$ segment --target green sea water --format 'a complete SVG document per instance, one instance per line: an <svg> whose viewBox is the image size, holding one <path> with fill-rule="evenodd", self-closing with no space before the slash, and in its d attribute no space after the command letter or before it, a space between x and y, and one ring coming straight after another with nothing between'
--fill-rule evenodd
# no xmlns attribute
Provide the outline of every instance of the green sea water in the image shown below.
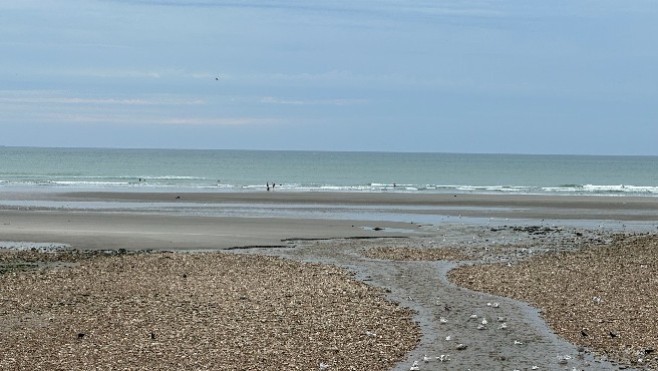
<svg viewBox="0 0 658 371"><path fill-rule="evenodd" d="M194 191L242 192L261 191L268 185L276 184L275 189L298 192L317 191L461 193L564 194L595 195L637 195L652 196L658 194L658 157L626 156L515 155L501 154L401 153L284 151L125 149L0 147L0 189L41 190Z"/></svg>

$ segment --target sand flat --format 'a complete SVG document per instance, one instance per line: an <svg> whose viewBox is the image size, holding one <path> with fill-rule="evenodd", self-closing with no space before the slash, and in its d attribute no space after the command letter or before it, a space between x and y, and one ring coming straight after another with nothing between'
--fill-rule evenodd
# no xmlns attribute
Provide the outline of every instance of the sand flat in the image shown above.
<svg viewBox="0 0 658 371"><path fill-rule="evenodd" d="M482 194L378 193L322 192L280 192L246 192L170 193L72 192L47 196L55 199L84 201L99 200L145 202L188 202L220 205L230 203L283 205L300 204L310 205L330 213L340 207L349 206L354 208L379 206L390 211L414 215L433 215L484 218L583 220L645 221L649 222L658 221L658 197L608 196L585 196Z"/></svg>

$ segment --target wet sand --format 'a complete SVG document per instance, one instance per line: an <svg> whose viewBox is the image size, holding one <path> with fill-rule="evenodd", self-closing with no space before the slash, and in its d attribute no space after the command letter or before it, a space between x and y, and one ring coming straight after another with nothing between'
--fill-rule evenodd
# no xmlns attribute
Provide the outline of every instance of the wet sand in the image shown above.
<svg viewBox="0 0 658 371"><path fill-rule="evenodd" d="M4 195L10 200L49 199L60 201L166 202L182 200L220 206L224 203L307 203L329 211L340 205L381 205L401 211L410 210L448 218L436 225L397 222L273 217L267 218L179 215L175 213L120 210L55 209L32 204L21 209L13 204L0 208L0 241L62 242L75 249L181 250L186 251L229 249L233 253L275 256L302 263L318 263L340 267L356 274L355 278L372 287L386 291L386 298L416 312L413 319L419 325L418 342L409 353L381 352L391 363L383 369L408 370L416 360L421 370L458 369L569 369L619 369L616 365L602 358L602 346L597 342L572 344L563 339L578 342L560 328L548 328L541 318L551 318L547 304L543 314L523 302L473 291L456 285L447 278L449 270L457 266L474 265L467 277L486 277L487 285L480 286L457 279L463 285L500 294L491 287L505 283L501 275L491 274L485 264L509 264L513 267L546 263L536 258L558 252L611 245L613 232L655 229L652 222L658 218L658 201L652 198L440 195L307 193L289 194L271 192L236 194L108 194L96 193L48 195ZM531 297L522 295L542 287L543 281L535 280L515 288L514 298L531 301ZM412 334L403 311L388 331L406 331ZM591 319L576 314L574 327L591 327ZM608 351L609 357L635 367L639 365ZM180 352L187 357L203 348L181 347ZM656 318L653 310L645 310L642 319ZM316 318L319 314L301 311L298 316ZM36 315L29 306L23 306L24 316ZM29 342L35 351L49 345ZM207 331L207 327L195 326L185 331ZM318 369L320 360L313 364L299 369ZM139 276L128 268L122 267L123 274ZM143 258L130 255L120 257L123 261ZM102 362L103 351L97 351L95 361ZM49 316L47 305L37 316ZM101 318L85 318L91 326ZM77 332L70 322L60 326ZM265 270L273 275L285 275L278 270ZM29 329L31 322L25 321L18 327ZM614 331L627 334L626 329L617 327ZM240 346L249 350L249 342L242 342ZM569 265L573 260L560 260L561 264ZM107 337L123 336L109 331ZM334 341L340 342L341 334L337 332ZM426 363L422 359L425 354L432 360ZM334 369L345 369L334 361ZM218 369L207 363L204 369ZM3 363L11 357L3 353ZM645 362L652 365L650 353ZM441 355L451 361L440 362Z"/></svg>
<svg viewBox="0 0 658 371"><path fill-rule="evenodd" d="M0 195L0 199L16 201L25 200L43 201L48 200L60 202L66 207L66 202L92 202L96 201L122 203L166 203L173 206L187 203L201 205L225 206L229 205L288 206L293 208L298 205L309 206L330 213L347 206L359 211L361 206L379 212L386 210L403 214L432 215L485 218L580 220L639 221L658 222L658 197L596 196L522 195L496 194L487 195L473 194L440 194L309 192L294 193L278 192L238 192L180 193L112 192L26 193L16 192Z"/></svg>

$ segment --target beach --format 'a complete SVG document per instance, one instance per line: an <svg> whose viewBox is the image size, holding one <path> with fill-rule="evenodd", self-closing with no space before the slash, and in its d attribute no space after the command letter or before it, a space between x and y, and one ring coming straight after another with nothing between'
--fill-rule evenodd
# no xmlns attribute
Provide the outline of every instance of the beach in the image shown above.
<svg viewBox="0 0 658 371"><path fill-rule="evenodd" d="M109 192L21 193L4 194L0 214L0 237L9 266L21 261L31 269L12 269L3 275L3 347L7 349L0 363L10 369L23 369L33 362L43 369L84 369L128 362L133 369L270 369L287 361L288 369L338 369L409 370L416 361L420 370L467 369L654 369L654 343L637 335L638 329L651 333L655 298L647 289L643 295L626 295L599 289L613 283L629 292L643 288L656 266L648 260L652 234L635 241L617 235L654 233L658 214L658 200L651 197L622 197L316 192L186 192ZM543 302L536 294L550 281L542 275L529 277L528 273L553 264L562 268L551 290L570 294L583 310L564 310L576 306L547 295ZM599 251L608 255L593 271L582 269ZM635 273L614 282L616 266ZM628 321L614 316L630 317L623 307L642 307ZM229 279L216 281L220 267L227 267ZM613 327L594 326L618 318ZM580 283L566 291L558 284ZM245 337L240 328L259 332ZM635 245L639 255L625 253ZM67 361L56 365L53 358Z"/></svg>

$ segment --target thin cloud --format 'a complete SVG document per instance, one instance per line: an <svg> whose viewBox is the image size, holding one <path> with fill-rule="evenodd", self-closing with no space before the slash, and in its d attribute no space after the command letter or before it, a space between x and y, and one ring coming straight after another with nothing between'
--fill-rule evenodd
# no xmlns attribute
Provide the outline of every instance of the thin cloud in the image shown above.
<svg viewBox="0 0 658 371"><path fill-rule="evenodd" d="M127 98L117 98L113 97L99 98L86 98L74 96L69 96L59 92L45 91L6 91L0 91L0 103L15 104L54 104L77 105L105 105L128 106L146 106L169 105L201 105L206 104L206 101L199 99L192 99L172 97Z"/></svg>
<svg viewBox="0 0 658 371"><path fill-rule="evenodd" d="M358 87L369 86L413 86L433 84L432 79L421 79L417 77L400 73L392 74L367 74L348 71L331 70L330 71L315 73L277 73L246 75L241 77L242 81L258 84L266 82L302 85L315 84L325 86L342 86L347 87L354 86Z"/></svg>
<svg viewBox="0 0 658 371"><path fill-rule="evenodd" d="M112 2L137 5L209 8L244 8L270 10L268 9L311 12L324 14L331 13L339 14L342 18L347 14L385 18L394 18L398 19L402 16L422 17L498 17L506 15L499 3L485 0L479 1L418 1L410 2L388 1L364 1L302 2L290 0L250 1L222 1L198 0L194 1L172 0L107 0Z"/></svg>
<svg viewBox="0 0 658 371"><path fill-rule="evenodd" d="M240 117L235 118L171 118L158 121L158 124L167 125L203 126L241 126L264 125L279 123L280 121L276 119L266 118Z"/></svg>
<svg viewBox="0 0 658 371"><path fill-rule="evenodd" d="M260 102L267 104L292 105L297 105L301 106L310 105L320 105L343 106L354 105L358 104L362 104L366 102L366 100L360 99L336 99L314 100L301 100L283 99L269 96L261 98Z"/></svg>
<svg viewBox="0 0 658 371"><path fill-rule="evenodd" d="M171 71L162 72L164 71L147 70L103 70L95 69L93 70L81 70L69 71L68 74L73 75L93 77L110 78L142 78L159 79L165 75L170 73Z"/></svg>
<svg viewBox="0 0 658 371"><path fill-rule="evenodd" d="M37 71L30 71L30 75L45 78L62 78L105 79L120 80L124 79L135 80L188 80L192 79L197 80L213 80L218 77L222 80L230 80L234 78L231 74L219 71L190 71L183 69L115 69L93 68L70 69L64 68L53 69L49 68L45 68Z"/></svg>
<svg viewBox="0 0 658 371"><path fill-rule="evenodd" d="M142 125L157 126L161 125L166 126L244 126L267 125L276 124L282 121L272 118L250 117L166 117L123 115L67 114L56 114L47 114L37 115L38 119L46 123L68 123L98 125L116 125L129 126Z"/></svg>

